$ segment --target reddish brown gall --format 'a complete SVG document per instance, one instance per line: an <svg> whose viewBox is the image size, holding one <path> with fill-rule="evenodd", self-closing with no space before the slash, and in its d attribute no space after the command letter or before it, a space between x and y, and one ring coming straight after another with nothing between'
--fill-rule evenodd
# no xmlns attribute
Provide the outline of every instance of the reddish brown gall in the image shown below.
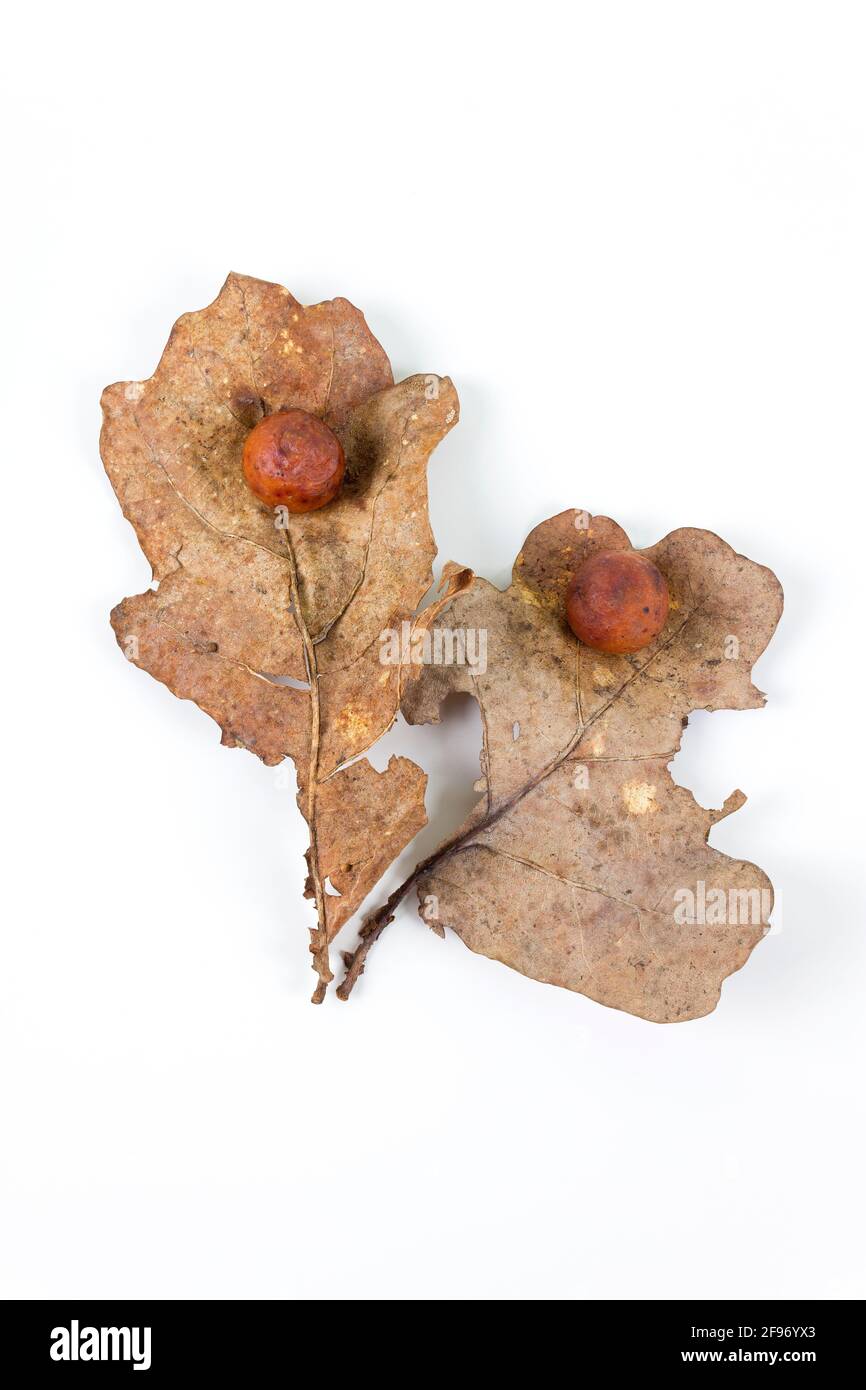
<svg viewBox="0 0 866 1390"><path fill-rule="evenodd" d="M345 458L341 444L329 427L317 417L300 409L292 409L266 416L248 434L243 453L243 469L245 480L255 495L270 507L285 506L290 512L301 513L321 508L333 500L339 491L345 472Z"/></svg>
<svg viewBox="0 0 866 1390"><path fill-rule="evenodd" d="M650 644L658 635L666 622L669 606L669 594L666 580L654 564L637 551L600 551L591 556L580 566L567 593L566 614L571 629L580 640L593 649L610 654L626 654L636 652Z"/></svg>

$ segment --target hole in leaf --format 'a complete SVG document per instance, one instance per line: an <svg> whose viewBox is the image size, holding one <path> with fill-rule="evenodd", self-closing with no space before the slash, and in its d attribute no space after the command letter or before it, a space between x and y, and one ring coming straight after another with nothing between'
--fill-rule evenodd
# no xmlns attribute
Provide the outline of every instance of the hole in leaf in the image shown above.
<svg viewBox="0 0 866 1390"><path fill-rule="evenodd" d="M306 692L310 691L310 684L286 675L276 675L264 672L255 672L261 678L273 684L286 687L297 690Z"/></svg>

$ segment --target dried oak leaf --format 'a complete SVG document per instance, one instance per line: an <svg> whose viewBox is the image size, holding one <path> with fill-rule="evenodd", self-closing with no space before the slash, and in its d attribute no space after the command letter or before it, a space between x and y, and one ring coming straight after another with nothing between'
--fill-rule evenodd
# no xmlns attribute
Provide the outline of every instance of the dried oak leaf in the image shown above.
<svg viewBox="0 0 866 1390"><path fill-rule="evenodd" d="M108 386L103 396L102 458L120 502L153 569L154 586L114 608L111 624L126 655L181 697L193 700L221 726L224 745L246 747L271 766L290 756L297 767L300 806L310 825L308 894L316 899L318 922L311 939L320 1000L330 977L328 944L394 858L424 824L425 775L412 761L394 756L383 774L359 757L387 730L395 716L409 670L380 663L380 632L410 620L429 585L435 546L428 521L426 470L429 454L458 418L458 400L450 380L418 375L395 386L386 355L358 310L343 298L305 308L283 287L232 273L210 307L180 317L151 379ZM241 451L249 429L266 413L300 406L324 419L340 437L348 464L340 497L323 510L298 516L271 510L250 493L241 474ZM424 614L426 623L469 581L468 573L449 568L444 596Z"/></svg>
<svg viewBox="0 0 866 1390"><path fill-rule="evenodd" d="M691 709L760 708L765 699L750 681L751 667L767 644L782 612L782 593L776 577L705 530L680 529L644 552L667 577L672 598L668 623L654 644L634 656L605 656L577 642L564 622L565 591L576 565L597 549L631 548L627 535L611 520L568 510L533 530L515 564L511 586L503 593L484 581L455 602L442 624L487 632L486 671L459 665L428 667L403 699L409 722L435 721L448 694L470 691L480 706L483 728L481 799L464 825L410 880L418 889L422 916L436 931L450 925L467 946L536 979L578 991L597 1001L661 1023L700 1017L716 1007L723 979L742 966L764 933L772 900L769 882L758 868L708 847L710 826L746 799L735 791L720 812L705 810L668 773ZM372 926L373 935L393 914L394 898Z"/></svg>

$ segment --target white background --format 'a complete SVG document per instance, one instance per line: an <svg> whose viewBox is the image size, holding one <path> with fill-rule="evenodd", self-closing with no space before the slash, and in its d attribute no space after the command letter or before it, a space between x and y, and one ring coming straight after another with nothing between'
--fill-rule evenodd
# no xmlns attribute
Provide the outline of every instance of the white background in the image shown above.
<svg viewBox="0 0 866 1390"><path fill-rule="evenodd" d="M20 6L4 19L5 265L3 304L4 836L0 1144L2 1294L9 1296L568 1297L864 1296L863 617L862 476L866 438L866 36L862 6L830 3L478 4L151 4ZM673 773L710 806L740 785L750 801L712 833L716 847L759 862L783 896L783 926L725 986L718 1012L693 1024L657 1027L515 974L431 934L408 908L378 944L352 1002L313 1009L301 893L304 835L290 787L244 752L221 750L215 725L123 660L107 624L108 609L151 577L100 467L98 396L108 381L149 376L176 316L211 301L230 269L285 283L306 303L341 293L362 307L401 376L420 370L453 375L463 418L431 462L431 513L441 552L503 583L527 530L568 505L614 515L642 546L680 525L706 526L778 573L786 589L786 617L755 678L770 698L765 711L695 715ZM456 823L477 773L477 717L437 730L396 730L374 756L406 750L431 772L426 850Z"/></svg>

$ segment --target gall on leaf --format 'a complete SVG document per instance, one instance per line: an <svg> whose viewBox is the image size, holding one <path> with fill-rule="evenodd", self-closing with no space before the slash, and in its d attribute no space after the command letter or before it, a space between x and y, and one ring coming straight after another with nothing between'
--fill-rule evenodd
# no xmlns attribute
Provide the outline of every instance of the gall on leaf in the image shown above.
<svg viewBox="0 0 866 1390"><path fill-rule="evenodd" d="M123 653L181 698L192 700L220 725L225 746L247 748L270 766L290 757L298 769L299 805L309 825L309 889L318 913L310 938L320 1002L331 979L328 945L397 855L425 823L425 773L407 758L393 757L381 774L362 756L392 725L410 672L379 660L380 632L418 621L417 606L430 586L436 550L428 519L426 469L430 454L458 418L458 400L450 380L418 375L395 385L387 357L358 310L343 298L305 307L278 285L232 273L211 306L180 317L151 379L110 385L103 394L102 458L112 485L152 569L155 586L116 605L111 620ZM254 497L242 474L242 455L249 432L274 413L298 410L312 414L334 433L346 459L340 494L319 510L297 515ZM427 624L472 577L455 567L446 571L444 593L421 615Z"/></svg>
<svg viewBox="0 0 866 1390"><path fill-rule="evenodd" d="M591 649L575 637L566 620L567 599L576 571L595 553L631 550L629 539L615 521L568 510L533 529L515 563L511 585L503 592L481 580L451 608L446 622L486 632L487 669L471 674L459 666L426 667L402 699L404 715L412 723L437 722L445 700L457 690L471 694L481 707L483 734L481 797L467 819L366 921L338 994L346 998L363 969L367 953L411 887L417 890L422 918L438 932L450 927L468 947L535 979L583 993L591 999L655 1022L697 1019L715 1008L724 979L742 966L767 930L773 890L760 868L709 847L710 827L746 800L735 790L719 812L702 808L689 790L674 783L669 770L691 710L760 708L765 699L751 682L751 667L768 644L782 612L782 589L771 571L737 554L719 537L704 530L679 529L643 553L667 581L670 601L667 619L654 641L635 654L610 654Z"/></svg>

